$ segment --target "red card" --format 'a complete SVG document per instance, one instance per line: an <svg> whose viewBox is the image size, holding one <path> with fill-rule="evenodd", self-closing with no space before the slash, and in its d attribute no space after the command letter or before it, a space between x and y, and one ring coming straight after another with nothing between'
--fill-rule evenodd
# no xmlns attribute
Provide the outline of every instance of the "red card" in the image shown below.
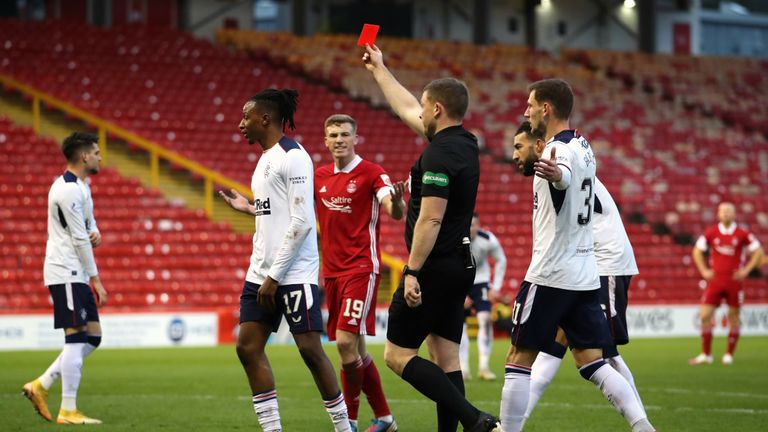
<svg viewBox="0 0 768 432"><path fill-rule="evenodd" d="M372 24L364 24L364 25L357 43L357 45L363 47L367 44L373 47L380 26Z"/></svg>

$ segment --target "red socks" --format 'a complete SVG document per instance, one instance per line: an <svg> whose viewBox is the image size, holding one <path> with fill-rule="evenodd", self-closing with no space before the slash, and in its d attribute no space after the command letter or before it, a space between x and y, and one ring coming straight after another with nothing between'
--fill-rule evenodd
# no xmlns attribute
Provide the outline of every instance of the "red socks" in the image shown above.
<svg viewBox="0 0 768 432"><path fill-rule="evenodd" d="M702 340L702 352L706 355L711 355L712 340L713 338L712 331L712 327L702 328L701 336Z"/></svg>
<svg viewBox="0 0 768 432"><path fill-rule="evenodd" d="M728 335L727 349L727 353L733 355L739 338L740 337L740 333L738 329L731 329L731 330Z"/></svg>
<svg viewBox="0 0 768 432"><path fill-rule="evenodd" d="M362 390L366 395L375 417L383 417L391 414L386 398L384 394L379 373L376 366L368 353L362 360L363 375Z"/></svg>
<svg viewBox="0 0 768 432"><path fill-rule="evenodd" d="M360 400L359 399L363 384L363 373L364 373L362 360L358 358L355 363L342 365L341 374L341 379L342 389L350 420L357 420Z"/></svg>

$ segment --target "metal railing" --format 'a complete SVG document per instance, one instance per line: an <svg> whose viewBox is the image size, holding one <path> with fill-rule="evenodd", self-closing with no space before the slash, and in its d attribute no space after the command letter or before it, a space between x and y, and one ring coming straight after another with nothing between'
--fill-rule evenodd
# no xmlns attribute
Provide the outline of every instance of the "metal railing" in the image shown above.
<svg viewBox="0 0 768 432"><path fill-rule="evenodd" d="M164 160L199 176L203 179L204 209L208 218L212 218L214 211L214 185L218 185L228 189L234 189L249 199L253 199L250 187L212 170L173 151L159 145L137 134L30 86L5 75L0 74L0 83L8 90L17 91L32 99L32 129L38 135L41 129L41 103L61 111L97 129L102 160L107 160L109 156L109 150L106 138L108 134L138 147L147 152L149 156L150 175L149 182L152 187L159 187L160 169L160 161ZM389 268L389 284L390 292L394 292L397 287L404 262L398 258L382 252L382 263Z"/></svg>

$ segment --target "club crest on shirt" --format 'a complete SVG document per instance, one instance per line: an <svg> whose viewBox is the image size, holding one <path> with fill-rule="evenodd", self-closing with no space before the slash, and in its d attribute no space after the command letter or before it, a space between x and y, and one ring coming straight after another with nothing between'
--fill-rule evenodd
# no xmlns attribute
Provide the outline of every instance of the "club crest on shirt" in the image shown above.
<svg viewBox="0 0 768 432"><path fill-rule="evenodd" d="M346 189L348 193L354 193L357 189L356 180L350 180L348 184L347 185Z"/></svg>
<svg viewBox="0 0 768 432"><path fill-rule="evenodd" d="M269 164L268 162L264 170L264 177L265 179L268 178L271 173L272 167L271 161Z"/></svg>

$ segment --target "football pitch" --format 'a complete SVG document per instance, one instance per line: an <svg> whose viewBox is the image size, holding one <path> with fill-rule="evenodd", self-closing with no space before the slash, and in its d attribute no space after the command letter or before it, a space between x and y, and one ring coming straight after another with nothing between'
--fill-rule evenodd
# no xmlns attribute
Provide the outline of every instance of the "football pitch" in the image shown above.
<svg viewBox="0 0 768 432"><path fill-rule="evenodd" d="M104 425L89 427L105 431L185 431L260 430L253 412L246 380L232 345L212 348L143 349L98 349L86 362L77 406L87 414L104 420ZM768 337L745 337L740 342L733 366L724 366L718 362L725 345L723 337L715 340L715 364L690 367L686 360L699 352L699 339L637 339L623 349L622 353L633 372L651 420L660 431L765 431L768 418ZM621 431L630 429L593 385L579 377L571 358L566 358L559 373L526 425L526 431ZM282 420L285 431L331 431L332 427L310 375L293 346L270 346L267 351L275 372ZM0 352L0 431L40 431L58 427L41 419L21 393L21 386L43 372L58 353L52 351ZM369 347L379 367L391 408L402 431L435 431L434 405L388 370L382 361L383 346L378 345ZM504 355L508 346L506 341L497 339L493 354L493 370L499 377L495 382L467 381L467 396L481 409L497 414L502 383ZM49 405L55 418L60 400L60 381L52 388ZM366 401L361 396L360 425L366 424L372 415ZM335 347L327 344L326 349L337 367ZM473 341L472 363L476 370L476 347Z"/></svg>

